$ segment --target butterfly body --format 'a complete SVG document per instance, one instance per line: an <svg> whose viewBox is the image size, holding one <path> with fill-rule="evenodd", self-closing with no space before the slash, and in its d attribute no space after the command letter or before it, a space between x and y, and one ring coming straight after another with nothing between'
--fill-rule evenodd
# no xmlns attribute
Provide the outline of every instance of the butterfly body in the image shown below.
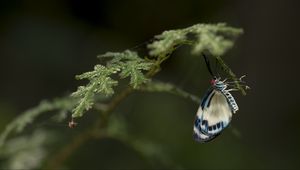
<svg viewBox="0 0 300 170"><path fill-rule="evenodd" d="M199 142L206 142L211 140L218 136L222 131L224 129L227 127L231 120L232 114L236 112L239 108L234 98L230 92L235 89L227 89L228 85L225 80L221 81L220 78L214 78L211 82L211 87L204 96L196 115L194 126L194 139Z"/></svg>

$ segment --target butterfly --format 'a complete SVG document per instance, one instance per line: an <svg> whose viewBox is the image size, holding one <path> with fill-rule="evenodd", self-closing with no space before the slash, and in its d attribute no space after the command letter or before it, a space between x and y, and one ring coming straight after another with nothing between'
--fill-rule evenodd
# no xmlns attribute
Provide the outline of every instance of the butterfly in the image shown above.
<svg viewBox="0 0 300 170"><path fill-rule="evenodd" d="M235 100L230 91L239 90L234 88L228 89L228 88L232 82L227 82L227 79L223 80L219 77L213 76L213 78L210 82L211 86L203 97L195 118L193 130L193 136L196 141L204 143L212 140L218 136L229 124L231 121L232 115L237 112L239 108ZM204 56L209 72L213 75L208 62L207 58ZM242 76L239 80L241 82L243 77L246 76Z"/></svg>

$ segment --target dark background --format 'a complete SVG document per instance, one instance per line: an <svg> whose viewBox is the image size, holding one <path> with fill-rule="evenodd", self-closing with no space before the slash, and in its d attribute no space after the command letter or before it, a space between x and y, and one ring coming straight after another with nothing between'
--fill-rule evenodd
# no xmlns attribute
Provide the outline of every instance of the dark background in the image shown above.
<svg viewBox="0 0 300 170"><path fill-rule="evenodd" d="M216 168L253 168L257 169L268 168L282 169L299 167L300 142L299 133L299 66L299 2L290 0L280 1L264 0L243 1L233 0L226 1L178 0L167 1L159 0L103 0L99 1L85 0L0 0L0 130L17 115L27 109L36 105L42 100L64 95L75 90L77 86L83 83L75 80L74 75L90 70L98 61L96 56L107 51L122 51L140 44L165 30L187 27L199 23L208 23L225 22L232 26L244 28L245 33L238 40L235 46L223 58L238 75L248 74L246 80L251 89L245 97L234 93L241 110L233 117L232 126L214 141L206 144L195 143L191 138L192 122L198 106L190 101L172 95L139 93L130 97L123 106L126 110L125 117L129 124L130 132L144 139L158 143L165 148L168 156L181 167L189 169ZM208 86L209 76L201 57L191 56L184 50L179 50L172 58L163 65L163 70L157 79L173 83L198 96L203 94ZM119 167L134 168L150 167L137 154L116 141L105 140L83 148L77 159L83 160L79 163L70 163L70 167L107 168Z"/></svg>

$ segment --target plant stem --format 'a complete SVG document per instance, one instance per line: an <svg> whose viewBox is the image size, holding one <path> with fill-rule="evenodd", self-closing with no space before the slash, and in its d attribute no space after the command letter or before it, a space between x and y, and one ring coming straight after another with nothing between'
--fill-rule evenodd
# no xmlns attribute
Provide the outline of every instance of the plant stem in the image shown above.
<svg viewBox="0 0 300 170"><path fill-rule="evenodd" d="M125 89L111 101L104 112L102 112L102 116L97 119L94 125L94 130L97 131L97 129L103 129L101 128L106 127L106 122L107 124L108 120L109 113L113 112L122 101L128 96L132 93L133 93L133 89L130 87L128 87Z"/></svg>
<svg viewBox="0 0 300 170"><path fill-rule="evenodd" d="M189 93L177 87L170 83L166 83L158 81L153 81L149 83L142 86L140 90L150 92L163 92L170 93L174 95L180 96L181 97L186 98L198 104L199 104L201 100L196 96Z"/></svg>

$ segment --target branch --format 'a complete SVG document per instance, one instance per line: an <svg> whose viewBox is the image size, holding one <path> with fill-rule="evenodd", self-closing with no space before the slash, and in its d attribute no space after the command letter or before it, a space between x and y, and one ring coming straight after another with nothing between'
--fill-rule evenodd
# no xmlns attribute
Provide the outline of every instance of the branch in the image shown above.
<svg viewBox="0 0 300 170"><path fill-rule="evenodd" d="M149 83L148 83L141 87L140 91L155 92L164 92L173 94L181 97L186 98L198 104L199 104L201 99L196 96L185 91L181 89L170 83L166 83L158 81L153 81Z"/></svg>

